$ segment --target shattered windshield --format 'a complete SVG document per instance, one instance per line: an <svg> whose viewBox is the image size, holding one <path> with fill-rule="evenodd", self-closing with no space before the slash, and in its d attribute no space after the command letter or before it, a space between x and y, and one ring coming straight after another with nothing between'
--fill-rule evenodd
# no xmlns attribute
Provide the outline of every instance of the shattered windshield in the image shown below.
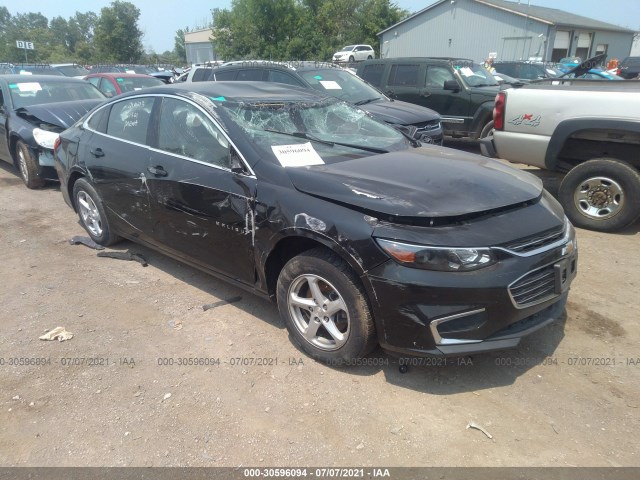
<svg viewBox="0 0 640 480"><path fill-rule="evenodd" d="M472 62L461 62L454 65L454 67L458 72L466 84L471 87L490 86L495 86L499 85L494 76L489 71L479 64Z"/></svg>
<svg viewBox="0 0 640 480"><path fill-rule="evenodd" d="M299 73L312 88L326 94L358 105L368 103L382 98L383 96L379 91L370 86L360 78L340 68L323 68L325 69L299 71Z"/></svg>
<svg viewBox="0 0 640 480"><path fill-rule="evenodd" d="M242 129L248 139L264 157L284 166L297 166L330 163L396 150L403 150L411 147L410 141L397 130L372 118L364 112L347 104L330 99L324 102L314 103L292 102L277 102L243 103L223 101L215 105L221 106L223 115Z"/></svg>

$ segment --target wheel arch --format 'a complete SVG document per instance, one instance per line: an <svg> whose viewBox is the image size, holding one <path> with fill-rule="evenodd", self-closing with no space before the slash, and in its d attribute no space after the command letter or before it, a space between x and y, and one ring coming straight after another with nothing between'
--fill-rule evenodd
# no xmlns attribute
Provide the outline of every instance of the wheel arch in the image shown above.
<svg viewBox="0 0 640 480"><path fill-rule="evenodd" d="M488 122L493 121L493 117L494 99L483 103L478 107L474 115L470 129L470 137L473 139L478 139L483 129L487 124Z"/></svg>
<svg viewBox="0 0 640 480"><path fill-rule="evenodd" d="M606 133L610 132L618 134L621 132L627 132L633 135L640 135L640 121L636 121L623 119L604 119L596 117L591 118L573 119L565 120L559 123L555 129L549 141L544 162L546 168L550 170L561 170L561 154L567 143L573 136L578 134L582 131L590 131ZM595 153L594 158L602 157L603 155ZM617 155L605 155L609 156L617 158ZM627 160L624 157L619 160Z"/></svg>
<svg viewBox="0 0 640 480"><path fill-rule="evenodd" d="M274 301L276 292L278 278L281 271L285 264L292 258L306 251L316 248L325 248L333 252L346 262L359 278L364 272L362 265L343 247L334 240L329 237L319 235L312 231L296 229L296 231L286 232L277 242L267 255L263 266L263 270L265 278L265 284L269 297Z"/></svg>

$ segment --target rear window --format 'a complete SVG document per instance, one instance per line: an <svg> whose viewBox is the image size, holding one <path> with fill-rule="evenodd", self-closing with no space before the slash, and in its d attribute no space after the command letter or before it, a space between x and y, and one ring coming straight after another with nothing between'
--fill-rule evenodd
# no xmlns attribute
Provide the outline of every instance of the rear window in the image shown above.
<svg viewBox="0 0 640 480"><path fill-rule="evenodd" d="M115 79L118 84L122 92L127 92L137 90L144 88L162 85L164 84L161 80L151 77L118 77Z"/></svg>
<svg viewBox="0 0 640 480"><path fill-rule="evenodd" d="M370 65L367 65L363 68L360 76L371 84L375 86L381 86L382 82L385 65L383 64L374 64Z"/></svg>
<svg viewBox="0 0 640 480"><path fill-rule="evenodd" d="M499 64L494 64L494 67L497 72L506 74L507 75L515 78L517 77L516 70L516 64L503 64L497 63Z"/></svg>
<svg viewBox="0 0 640 480"><path fill-rule="evenodd" d="M223 71L214 71L209 78L210 80L221 81L225 81L234 80L235 76L237 70L225 70Z"/></svg>
<svg viewBox="0 0 640 480"><path fill-rule="evenodd" d="M72 77L79 76L84 76L89 74L89 70L88 70L83 67L76 65L69 65L67 66L59 66L54 68L60 71L63 75Z"/></svg>
<svg viewBox="0 0 640 480"><path fill-rule="evenodd" d="M9 84L9 89L14 108L68 101L92 99L105 99L98 89L88 82L78 80L74 81L70 79L66 81L44 81L42 80L35 82L28 80L28 76L25 76L25 81L15 82Z"/></svg>
<svg viewBox="0 0 640 480"><path fill-rule="evenodd" d="M407 65L393 65L390 72L388 84L390 86L417 86L418 82L418 72L419 66L416 64L411 64Z"/></svg>

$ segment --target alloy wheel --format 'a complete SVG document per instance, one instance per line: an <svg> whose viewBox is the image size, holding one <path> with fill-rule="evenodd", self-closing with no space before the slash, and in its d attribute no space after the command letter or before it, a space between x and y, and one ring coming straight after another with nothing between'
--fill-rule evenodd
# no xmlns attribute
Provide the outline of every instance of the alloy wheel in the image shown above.
<svg viewBox="0 0 640 480"><path fill-rule="evenodd" d="M339 350L347 341L350 333L350 320L345 301L337 289L325 279L317 275L311 274L306 274L298 277L292 282L288 292L288 306L294 325L306 341L317 348L327 351Z"/></svg>
<svg viewBox="0 0 640 480"><path fill-rule="evenodd" d="M91 197L84 191L80 191L77 196L79 211L84 224L91 234L99 238L102 234L102 221L97 207Z"/></svg>

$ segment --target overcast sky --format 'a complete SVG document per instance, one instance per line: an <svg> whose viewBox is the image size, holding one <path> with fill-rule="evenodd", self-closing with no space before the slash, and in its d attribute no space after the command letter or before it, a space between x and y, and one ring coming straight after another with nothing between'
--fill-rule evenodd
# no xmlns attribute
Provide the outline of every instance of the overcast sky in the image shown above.
<svg viewBox="0 0 640 480"><path fill-rule="evenodd" d="M144 33L143 44L146 50L152 50L159 53L173 49L176 29L187 27L191 28L208 23L211 19L210 10L214 8L229 8L230 0L190 0L186 1L168 0L129 0L140 9L141 15L139 25ZM640 0L531 0L531 4L559 9L629 28L640 30ZM19 2L3 2L11 14L33 12L40 12L49 19L59 15L66 19L74 15L76 11L82 12L93 11L99 14L100 9L110 4L111 0L23 0ZM397 5L413 13L433 4L436 0L395 0ZM528 0L521 0L521 3L526 4Z"/></svg>

